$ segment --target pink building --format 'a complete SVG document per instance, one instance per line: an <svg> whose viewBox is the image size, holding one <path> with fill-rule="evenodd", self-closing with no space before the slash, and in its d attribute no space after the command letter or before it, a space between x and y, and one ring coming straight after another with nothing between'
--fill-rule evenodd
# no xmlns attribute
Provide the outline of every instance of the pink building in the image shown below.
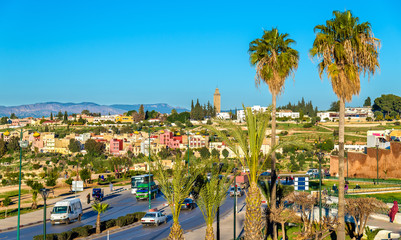
<svg viewBox="0 0 401 240"><path fill-rule="evenodd" d="M175 149L180 147L180 140L178 139L174 139L173 133L168 131L164 131L166 132L160 134L159 137L159 143L163 145L167 145L165 146L172 149Z"/></svg>
<svg viewBox="0 0 401 240"><path fill-rule="evenodd" d="M111 139L110 142L110 147L109 149L111 154L120 154L120 151L123 150L123 140L121 139Z"/></svg>

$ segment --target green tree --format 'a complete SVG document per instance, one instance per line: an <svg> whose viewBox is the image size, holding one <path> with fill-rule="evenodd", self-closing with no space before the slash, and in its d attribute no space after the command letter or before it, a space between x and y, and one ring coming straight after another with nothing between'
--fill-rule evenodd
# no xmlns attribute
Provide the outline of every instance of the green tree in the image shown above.
<svg viewBox="0 0 401 240"><path fill-rule="evenodd" d="M66 110L64 113L63 120L63 122L66 123L68 122L68 115Z"/></svg>
<svg viewBox="0 0 401 240"><path fill-rule="evenodd" d="M91 178L91 171L89 169L85 168L79 171L80 178L83 180L81 181L84 181L87 185L87 180L90 180Z"/></svg>
<svg viewBox="0 0 401 240"><path fill-rule="evenodd" d="M370 97L367 97L367 98L364 102L363 106L366 107L370 107L371 105L371 101Z"/></svg>
<svg viewBox="0 0 401 240"><path fill-rule="evenodd" d="M8 117L1 117L0 124L3 125L8 123Z"/></svg>
<svg viewBox="0 0 401 240"><path fill-rule="evenodd" d="M18 119L18 117L14 114L16 113L11 113L10 118L11 119Z"/></svg>
<svg viewBox="0 0 401 240"><path fill-rule="evenodd" d="M50 115L50 120L53 121L53 116L52 111Z"/></svg>
<svg viewBox="0 0 401 240"><path fill-rule="evenodd" d="M163 159L167 159L170 155L171 157L171 153L169 149L165 147L163 147L163 149L162 147L158 153L157 153L160 158Z"/></svg>
<svg viewBox="0 0 401 240"><path fill-rule="evenodd" d="M401 97L391 94L387 94L389 95L382 95L374 100L374 105L373 103L372 110L375 111L380 111L386 114L388 114L392 111L394 111L400 113L401 111Z"/></svg>
<svg viewBox="0 0 401 240"><path fill-rule="evenodd" d="M211 151L211 153L212 157L216 159L219 159L220 157L220 152L218 150L214 149Z"/></svg>
<svg viewBox="0 0 401 240"><path fill-rule="evenodd" d="M29 179L26 183L30 188L31 186L32 192L32 202L31 209L37 209L37 196L40 190L40 189L44 188L43 184L36 181L30 180Z"/></svg>
<svg viewBox="0 0 401 240"><path fill-rule="evenodd" d="M0 138L0 157L4 156L7 152L7 144L4 140Z"/></svg>
<svg viewBox="0 0 401 240"><path fill-rule="evenodd" d="M375 113L374 111L374 116L376 121L380 121L384 120L384 116L382 112L378 111L376 111Z"/></svg>
<svg viewBox="0 0 401 240"><path fill-rule="evenodd" d="M55 168L49 169L48 170L46 181L46 186L56 186L58 177L59 177L59 173L56 167Z"/></svg>
<svg viewBox="0 0 401 240"><path fill-rule="evenodd" d="M340 108L339 103L340 105L340 101L333 101L330 106L329 112L330 111L339 112Z"/></svg>
<svg viewBox="0 0 401 240"><path fill-rule="evenodd" d="M284 91L284 81L298 68L299 55L297 51L290 46L296 42L286 34L279 33L278 29L274 28L269 31L265 30L262 37L251 42L249 47L250 61L252 65L256 66L256 73L255 82L258 87L263 82L267 84L272 97L271 146L274 147L276 143L276 104L277 96ZM272 175L271 179L272 183L271 196L272 199L276 199L276 185L275 183L277 179L275 154L273 152L272 157L272 165L271 169ZM259 229L256 229L259 225L252 226L248 224L245 225L248 226L246 236L257 238L260 234ZM272 201L271 207L276 208L276 201ZM274 240L275 240L277 236L273 235ZM256 182L254 188L257 189Z"/></svg>
<svg viewBox="0 0 401 240"><path fill-rule="evenodd" d="M74 139L70 139L69 144L69 150L74 153L76 152L80 152L81 150L81 146L80 142Z"/></svg>
<svg viewBox="0 0 401 240"><path fill-rule="evenodd" d="M143 120L145 120L145 116L144 107L142 103L139 108L139 113L138 111L140 121Z"/></svg>
<svg viewBox="0 0 401 240"><path fill-rule="evenodd" d="M222 152L223 157L226 158L229 156L229 151L226 149L225 148Z"/></svg>
<svg viewBox="0 0 401 240"><path fill-rule="evenodd" d="M19 145L19 137L18 137L12 136L14 137L11 137L7 144L7 150L10 152L19 151L20 146Z"/></svg>
<svg viewBox="0 0 401 240"><path fill-rule="evenodd" d="M103 152L105 148L104 144L100 142L96 142L96 140L92 139L90 139L86 141L85 146L84 146L88 153L89 154L96 156L101 155Z"/></svg>
<svg viewBox="0 0 401 240"><path fill-rule="evenodd" d="M103 203L92 204L92 209L98 213L96 223L96 234L100 234L101 230L100 225L101 221L100 220L100 214L106 212L109 206L109 204Z"/></svg>
<svg viewBox="0 0 401 240"><path fill-rule="evenodd" d="M57 119L59 120L63 120L63 114L60 110L57 115Z"/></svg>
<svg viewBox="0 0 401 240"><path fill-rule="evenodd" d="M12 202L9 196L6 196L4 200L2 202L4 207L6 207L5 214L5 218L7 218L8 207Z"/></svg>
<svg viewBox="0 0 401 240"><path fill-rule="evenodd" d="M207 149L209 148L203 147L199 150L199 154L200 153L202 159L206 159L210 158L210 154L211 155L209 150Z"/></svg>
<svg viewBox="0 0 401 240"><path fill-rule="evenodd" d="M368 74L368 76L374 75L379 66L378 57L378 49L380 44L380 40L374 37L370 22L359 23L359 18L353 16L350 11L333 11L334 18L326 21L326 25L318 25L313 29L317 33L310 54L311 56L321 60L318 66L320 79L325 71L332 84L333 90L340 100L339 109L339 192L338 215L339 222L338 235L339 240L345 240L345 222L344 218L345 212L344 185L344 134L345 112L345 101L350 102L353 95L359 94L360 90L360 73Z"/></svg>

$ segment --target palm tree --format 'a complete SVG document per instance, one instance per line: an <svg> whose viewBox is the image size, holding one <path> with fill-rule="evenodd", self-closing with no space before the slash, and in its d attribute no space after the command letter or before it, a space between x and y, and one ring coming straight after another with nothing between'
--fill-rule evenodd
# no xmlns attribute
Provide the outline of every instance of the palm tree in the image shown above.
<svg viewBox="0 0 401 240"><path fill-rule="evenodd" d="M297 51L290 46L296 42L292 39L288 38L289 34L285 33L281 35L275 27L269 31L265 30L263 36L251 42L249 47L250 61L253 66L256 66L256 70L255 83L258 88L262 81L268 85L272 98L271 144L272 148L276 143L276 100L278 95L283 92L285 80L297 69L298 65L299 56ZM276 169L276 161L274 151L272 155L271 178L272 187L271 192L271 207L276 208L276 182L277 178ZM275 230L274 231L273 239L276 239Z"/></svg>
<svg viewBox="0 0 401 240"><path fill-rule="evenodd" d="M93 210L97 211L98 214L96 224L96 234L99 234L101 232L100 225L101 221L100 220L100 214L106 212L109 206L109 204L103 203L97 203L92 205Z"/></svg>
<svg viewBox="0 0 401 240"><path fill-rule="evenodd" d="M339 219L338 238L340 240L345 239L345 227L344 212L345 208L344 193L344 133L345 111L345 101L350 102L353 95L359 94L360 88L360 75L362 72L370 77L379 69L378 54L378 50L380 46L380 40L374 37L370 23L368 22L359 23L359 18L353 16L350 11L338 12L340 11L333 11L334 18L330 20L326 21L326 25L318 25L313 29L317 33L310 54L312 57L316 57L320 62L318 66L319 75L321 79L323 74L326 73L332 84L333 90L339 99L340 103L339 120L339 199L338 214Z"/></svg>
<svg viewBox="0 0 401 240"><path fill-rule="evenodd" d="M218 174L213 174L209 182L208 180L205 184L201 189L199 193L199 198L197 199L197 203L204 217L206 224L206 231L205 240L214 240L213 222L219 207L222 205L226 197L227 190L230 185L230 182L226 182L224 178L220 181Z"/></svg>
<svg viewBox="0 0 401 240"><path fill-rule="evenodd" d="M37 209L37 197L40 190L40 189L44 188L43 184L36 181L30 180L28 180L27 183L28 186L31 187L32 191L32 202L31 209Z"/></svg>
<svg viewBox="0 0 401 240"><path fill-rule="evenodd" d="M181 209L181 204L184 200L189 194L192 189L192 187L199 174L199 170L200 164L195 162L195 160L191 160L191 163L189 171L181 159L175 158L173 161L172 173L173 177L171 180L164 166L159 158L155 158L153 163L149 165L154 166L152 171L159 184L159 186L164 195L164 197L167 201L171 210L173 217L173 224L170 230L170 233L168 237L169 240L179 240L184 239L183 232L179 222L179 217Z"/></svg>
<svg viewBox="0 0 401 240"><path fill-rule="evenodd" d="M243 131L241 127L229 121L216 120L222 130L220 130L213 126L204 126L219 136L223 141L236 155L243 167L249 167L249 179L250 185L246 199L247 209L246 207L245 228L245 239L261 239L262 233L262 222L261 199L261 194L257 184L257 180L263 165L267 158L262 158L261 152L260 152L270 116L266 113L253 113L251 108L245 108L247 129L247 132Z"/></svg>

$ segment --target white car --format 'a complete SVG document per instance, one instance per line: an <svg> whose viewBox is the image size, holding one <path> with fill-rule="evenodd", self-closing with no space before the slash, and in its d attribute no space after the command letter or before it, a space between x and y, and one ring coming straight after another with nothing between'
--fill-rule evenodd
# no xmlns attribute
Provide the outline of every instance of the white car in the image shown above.
<svg viewBox="0 0 401 240"><path fill-rule="evenodd" d="M231 186L233 187L230 187L230 197L231 197L235 196L235 194L240 197L243 195L244 195L244 190L237 186L237 190L235 193L235 187Z"/></svg>
<svg viewBox="0 0 401 240"><path fill-rule="evenodd" d="M159 211L149 211L151 212L147 212L143 218L141 220L142 225L153 225L157 226L161 224L162 223L167 223L167 216L161 212Z"/></svg>
<svg viewBox="0 0 401 240"><path fill-rule="evenodd" d="M319 173L318 169L309 169L306 174L306 175L313 176L317 174L319 174Z"/></svg>

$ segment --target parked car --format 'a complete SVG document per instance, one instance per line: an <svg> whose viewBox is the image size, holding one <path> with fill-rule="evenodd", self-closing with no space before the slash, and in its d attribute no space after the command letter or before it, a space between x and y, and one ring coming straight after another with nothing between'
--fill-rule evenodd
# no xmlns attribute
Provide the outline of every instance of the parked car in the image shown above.
<svg viewBox="0 0 401 240"><path fill-rule="evenodd" d="M245 194L243 189L240 189L242 188L237 186L237 190L235 193L235 187L233 186L231 187L230 188L230 197L236 196L235 195L235 194L240 197L244 195Z"/></svg>
<svg viewBox="0 0 401 240"><path fill-rule="evenodd" d="M314 174L319 174L319 173L318 169L312 168L314 169L309 169L306 173L306 175L308 175L312 177Z"/></svg>
<svg viewBox="0 0 401 240"><path fill-rule="evenodd" d="M192 199L188 198L186 198L181 204L181 209L187 209L191 210L195 208L196 208L196 204Z"/></svg>
<svg viewBox="0 0 401 240"><path fill-rule="evenodd" d="M161 224L162 223L167 223L167 216L163 213L162 212L157 210L158 209L152 209L148 212L147 212L141 220L142 225L146 226L147 225L153 225L157 226Z"/></svg>
<svg viewBox="0 0 401 240"><path fill-rule="evenodd" d="M57 202L56 203L53 208L51 214L50 220L52 225L56 224L57 223L64 223L69 224L71 221L76 220L81 221L82 214L83 214L81 201L77 198L73 198L75 199L68 199Z"/></svg>

